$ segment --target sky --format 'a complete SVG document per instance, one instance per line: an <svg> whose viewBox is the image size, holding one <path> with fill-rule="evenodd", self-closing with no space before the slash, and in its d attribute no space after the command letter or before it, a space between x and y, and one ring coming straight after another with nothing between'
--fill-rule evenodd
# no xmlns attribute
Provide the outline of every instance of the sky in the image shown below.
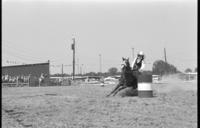
<svg viewBox="0 0 200 128"><path fill-rule="evenodd" d="M89 0L82 1L78 0L24 0L3 0L2 5L2 65L15 65L37 63L42 63L50 60L50 74L61 73L61 65L64 64L64 73L72 74L72 59L73 53L71 49L72 38L75 38L76 44L76 73L99 72L105 72L112 67L117 67L119 71L122 63L122 57L129 57L131 62L139 51L145 52L145 61L146 65L145 70L152 70L153 63L157 60L164 60L164 47L166 50L167 62L176 66L178 70L183 71L187 68L194 70L197 66L197 0L120 0L115 1L111 0L104 1L96 0L93 1Z"/></svg>

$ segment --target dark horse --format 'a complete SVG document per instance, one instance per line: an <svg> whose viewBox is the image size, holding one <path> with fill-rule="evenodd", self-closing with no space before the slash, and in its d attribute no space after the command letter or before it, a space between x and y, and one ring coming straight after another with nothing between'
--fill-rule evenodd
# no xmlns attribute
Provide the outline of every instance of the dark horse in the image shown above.
<svg viewBox="0 0 200 128"><path fill-rule="evenodd" d="M137 87L137 79L133 74L133 72L130 66L129 59L123 58L121 59L126 63L121 65L123 65L121 72L122 70L121 76L119 80L119 82L116 87L115 87L113 91L110 91L112 92L108 94L107 97L113 94L114 97L119 91L120 91L128 87L133 87L131 88L136 89Z"/></svg>

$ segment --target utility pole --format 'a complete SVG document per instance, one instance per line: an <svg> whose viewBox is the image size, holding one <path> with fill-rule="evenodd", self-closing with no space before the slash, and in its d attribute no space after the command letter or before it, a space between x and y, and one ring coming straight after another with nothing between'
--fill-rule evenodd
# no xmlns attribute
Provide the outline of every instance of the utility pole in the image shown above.
<svg viewBox="0 0 200 128"><path fill-rule="evenodd" d="M73 54L73 73L72 78L74 81L75 71L75 38L72 38L73 42L72 46Z"/></svg>
<svg viewBox="0 0 200 128"><path fill-rule="evenodd" d="M50 67L50 60L46 61L48 62L49 66ZM50 77L50 68L49 69L49 76L47 77Z"/></svg>
<svg viewBox="0 0 200 128"><path fill-rule="evenodd" d="M134 61L134 48L132 48L132 58Z"/></svg>
<svg viewBox="0 0 200 128"><path fill-rule="evenodd" d="M82 70L83 74L86 74L86 67L83 63L82 67L83 65Z"/></svg>
<svg viewBox="0 0 200 128"><path fill-rule="evenodd" d="M101 58L101 54L99 54L99 62L100 70L100 74L102 71L102 67Z"/></svg>
<svg viewBox="0 0 200 128"><path fill-rule="evenodd" d="M80 75L82 75L82 69L83 63L80 67Z"/></svg>
<svg viewBox="0 0 200 128"><path fill-rule="evenodd" d="M165 62L167 63L166 50L164 47L164 54Z"/></svg>
<svg viewBox="0 0 200 128"><path fill-rule="evenodd" d="M84 64L82 64L81 68L82 66L81 71L82 76L84 73Z"/></svg>
<svg viewBox="0 0 200 128"><path fill-rule="evenodd" d="M77 74L80 74L79 63L79 59L77 57Z"/></svg>
<svg viewBox="0 0 200 128"><path fill-rule="evenodd" d="M62 80L63 78L63 63L62 65L61 71L62 75Z"/></svg>

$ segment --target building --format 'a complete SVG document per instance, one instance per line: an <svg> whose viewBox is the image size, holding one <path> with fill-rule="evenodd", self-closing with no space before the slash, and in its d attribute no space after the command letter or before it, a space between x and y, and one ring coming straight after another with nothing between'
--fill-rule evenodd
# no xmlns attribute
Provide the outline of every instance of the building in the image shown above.
<svg viewBox="0 0 200 128"><path fill-rule="evenodd" d="M9 78L13 80L14 79L19 78L17 77L22 77L24 78L30 76L30 85L35 86L36 86L37 83L38 85L38 80L42 73L45 74L47 79L49 79L50 73L49 69L50 65L48 61L47 63L28 64L24 65L5 66L2 67L2 79L9 79Z"/></svg>

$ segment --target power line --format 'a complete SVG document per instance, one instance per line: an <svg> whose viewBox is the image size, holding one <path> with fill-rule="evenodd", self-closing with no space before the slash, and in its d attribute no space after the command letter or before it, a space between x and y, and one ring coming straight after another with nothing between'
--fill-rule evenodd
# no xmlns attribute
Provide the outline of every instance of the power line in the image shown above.
<svg viewBox="0 0 200 128"><path fill-rule="evenodd" d="M7 43L3 43L6 45L11 48L17 49L17 51L23 51L27 53L28 52L29 54L31 50L32 52L35 53L35 51L32 51L33 49L28 48L24 48L24 46L20 45L20 43L17 44L17 45L13 43L10 41L2 40ZM20 46L20 49L17 48ZM15 45L14 47L12 46Z"/></svg>
<svg viewBox="0 0 200 128"><path fill-rule="evenodd" d="M25 53L18 52L14 51L6 50L7 51L2 54L10 54L14 55L12 54L16 55L17 54L19 56L25 57L32 58L35 60L39 60L39 61L44 59L34 57L29 55Z"/></svg>
<svg viewBox="0 0 200 128"><path fill-rule="evenodd" d="M10 53L8 54L15 58L22 60L35 61L43 61L41 60L32 59L28 57L29 58L21 56L14 54L10 54Z"/></svg>
<svg viewBox="0 0 200 128"><path fill-rule="evenodd" d="M24 47L23 50L16 47L11 46L7 44L3 45L3 46L16 51L21 52L30 53L30 51L26 51ZM32 54L32 53L31 52L31 54Z"/></svg>
<svg viewBox="0 0 200 128"><path fill-rule="evenodd" d="M25 48L21 49L16 48L18 47L13 47L13 43L9 42L11 41L5 41L4 39L4 42L8 42L9 43L5 43L5 47L7 47L8 48L13 50L11 51L15 50L14 51L22 55L23 53L23 56L27 56L33 58L41 60L40 59L42 58L40 58L32 57L36 55L34 53L30 53L31 50L28 49L26 52ZM61 61L67 59L63 57L63 58L55 59L51 59L50 58L51 62L56 62Z"/></svg>
<svg viewBox="0 0 200 128"><path fill-rule="evenodd" d="M5 45L4 49L5 48L4 52L5 50L4 54L7 54L5 53L10 52L11 49L12 54L15 53L19 55L17 56L29 57L30 58L34 58L34 60L40 61L44 59L35 57L35 55L33 55L34 53L33 54L29 52L27 52L27 51L23 49L24 50L20 49L16 48L17 47L10 46L6 43L5 43L4 47ZM53 62L57 62L65 59L63 58L59 58L61 59L52 59L54 60L50 59L52 63ZM9 41L5 41L7 42Z"/></svg>
<svg viewBox="0 0 200 128"><path fill-rule="evenodd" d="M15 53L10 51L6 53L3 54L7 54L11 55L15 57L25 58L30 60L39 61L44 60L42 59L36 58L22 54L18 53Z"/></svg>
<svg viewBox="0 0 200 128"><path fill-rule="evenodd" d="M34 60L43 60L43 59L35 57L36 56L29 55L31 54L26 51L17 49L13 47L7 46L5 44L5 47L3 47L3 51L4 49L3 54L4 54L8 53L9 54L8 52L13 53L11 54L15 53L13 54L18 54L20 56L29 57L30 58L34 58Z"/></svg>
<svg viewBox="0 0 200 128"><path fill-rule="evenodd" d="M60 62L66 59L63 59L65 58L61 59L50 59L52 63L53 62Z"/></svg>

